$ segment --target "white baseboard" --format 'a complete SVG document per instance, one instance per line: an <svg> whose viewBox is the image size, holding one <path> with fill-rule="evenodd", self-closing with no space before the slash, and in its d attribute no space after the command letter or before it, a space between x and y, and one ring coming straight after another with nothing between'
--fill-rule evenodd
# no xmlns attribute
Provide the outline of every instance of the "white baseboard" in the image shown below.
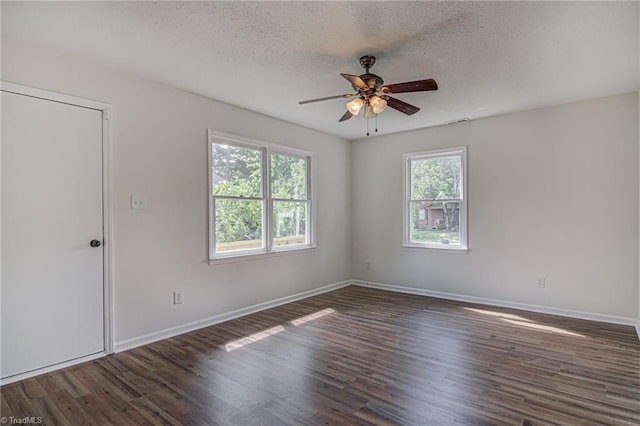
<svg viewBox="0 0 640 426"><path fill-rule="evenodd" d="M439 298L444 299L502 307L511 308L535 312L588 320L634 326L640 340L640 321L633 318L554 308L540 305L536 305L444 292L372 282L357 280L347 280L311 290L269 301L195 321L178 326L115 343L114 352L120 352L209 326L217 324L267 309L335 290L351 285L374 288L384 290Z"/></svg>
<svg viewBox="0 0 640 426"><path fill-rule="evenodd" d="M59 363L23 373L18 374L0 379L0 386L2 386L19 381L54 371L97 359L106 356L106 352L98 352L100 353L93 354L70 360Z"/></svg>
<svg viewBox="0 0 640 426"><path fill-rule="evenodd" d="M640 322L634 318L570 310L539 305L535 305L516 302L450 293L410 287L399 286L374 282L355 280L351 280L354 285L402 293L426 296L444 299L501 307L510 308L574 318L617 324L635 326L640 339Z"/></svg>
<svg viewBox="0 0 640 426"><path fill-rule="evenodd" d="M303 299L345 287L351 284L352 280L348 280L328 285L315 289L276 299L236 310L220 314L174 327L147 334L115 343L114 348L114 352L120 352L144 345L209 326L217 324L257 312Z"/></svg>

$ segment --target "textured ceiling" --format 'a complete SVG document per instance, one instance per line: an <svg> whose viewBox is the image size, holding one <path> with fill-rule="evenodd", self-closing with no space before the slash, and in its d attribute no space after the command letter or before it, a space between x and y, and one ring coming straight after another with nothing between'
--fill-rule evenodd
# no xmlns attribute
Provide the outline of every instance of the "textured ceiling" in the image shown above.
<svg viewBox="0 0 640 426"><path fill-rule="evenodd" d="M389 84L433 77L441 88L436 92L399 94L395 97L422 108L412 117L388 108L377 120L381 135L436 125L462 117L474 118L638 90L638 4L634 2L183 2L2 2L2 36L40 45L232 104L348 139L358 139L365 135L366 121L361 116L342 123L336 122L345 110L343 98L300 106L297 101L351 92L351 86L338 73L362 74L357 58L368 53L379 58L372 70Z"/></svg>

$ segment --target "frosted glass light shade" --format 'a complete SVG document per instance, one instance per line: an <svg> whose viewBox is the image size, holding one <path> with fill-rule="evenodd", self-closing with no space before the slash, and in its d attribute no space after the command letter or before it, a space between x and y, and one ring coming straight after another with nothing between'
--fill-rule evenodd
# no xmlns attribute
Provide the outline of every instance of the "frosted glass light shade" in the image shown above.
<svg viewBox="0 0 640 426"><path fill-rule="evenodd" d="M365 107L364 116L366 118L373 118L377 115L374 111L372 106L369 104L368 103Z"/></svg>
<svg viewBox="0 0 640 426"><path fill-rule="evenodd" d="M350 113L357 116L364 103L362 99L360 98L356 98L346 104L347 109Z"/></svg>
<svg viewBox="0 0 640 426"><path fill-rule="evenodd" d="M369 99L369 103L371 104L372 109L375 114L377 114L381 113L385 109L387 105L387 101L383 99L378 96L373 96Z"/></svg>

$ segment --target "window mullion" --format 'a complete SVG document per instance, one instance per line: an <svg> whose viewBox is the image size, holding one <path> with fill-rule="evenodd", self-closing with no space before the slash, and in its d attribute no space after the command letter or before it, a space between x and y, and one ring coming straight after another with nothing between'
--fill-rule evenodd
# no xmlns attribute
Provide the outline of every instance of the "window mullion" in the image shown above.
<svg viewBox="0 0 640 426"><path fill-rule="evenodd" d="M305 202L309 200L306 198L273 198L270 200L274 201L291 202Z"/></svg>
<svg viewBox="0 0 640 426"><path fill-rule="evenodd" d="M413 202L428 202L436 203L457 202L462 202L463 198L453 198L451 199L411 199L408 201Z"/></svg>
<svg viewBox="0 0 640 426"><path fill-rule="evenodd" d="M260 201L264 198L260 197L242 196L237 196L217 195L213 195L214 200L215 199L222 199L241 200L256 201Z"/></svg>
<svg viewBox="0 0 640 426"><path fill-rule="evenodd" d="M271 170L270 151L266 146L263 150L263 171L262 175L263 179L263 226L264 224L263 233L263 239L266 251L269 252L272 250L273 240L272 224L273 216L273 203L271 197L272 186L271 181Z"/></svg>

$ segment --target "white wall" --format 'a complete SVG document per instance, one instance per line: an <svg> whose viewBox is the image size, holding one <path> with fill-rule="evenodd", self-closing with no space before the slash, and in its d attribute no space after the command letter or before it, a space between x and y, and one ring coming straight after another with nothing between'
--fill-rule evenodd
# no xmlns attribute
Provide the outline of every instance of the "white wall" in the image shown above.
<svg viewBox="0 0 640 426"><path fill-rule="evenodd" d="M109 103L113 105L115 274L115 341L122 341L244 307L352 278L473 296L619 316L640 318L638 231L639 182L638 171L638 94L632 94L508 115L377 138L366 138L349 144L343 140L113 70L3 39L2 44L2 80ZM214 266L207 265L206 128L316 151L319 249L302 254ZM433 253L401 248L402 212L402 153L464 144L469 146L470 254ZM129 196L133 193L144 197L148 205L145 211L129 211ZM171 293L176 287L185 290L185 304L172 306ZM547 277L547 289L536 289L536 277Z"/></svg>
<svg viewBox="0 0 640 426"><path fill-rule="evenodd" d="M349 279L351 275L349 213L349 145L346 141L153 82L4 39L2 43L2 80L108 103L113 107L112 130L114 181L114 231L115 341L119 342L222 313ZM317 214L318 248L314 251L252 261L209 266L207 260L207 128L314 151L318 209ZM147 203L146 211L129 210L129 194L141 195ZM184 289L185 302L181 305L172 305L173 289Z"/></svg>
<svg viewBox="0 0 640 426"><path fill-rule="evenodd" d="M638 93L629 94L386 136L362 139L351 143L353 277L360 280L554 308L630 318L638 317ZM438 253L402 248L402 153L458 145L468 145L469 254ZM536 288L536 278L546 276L546 289ZM370 262L371 270L365 269L365 262Z"/></svg>

